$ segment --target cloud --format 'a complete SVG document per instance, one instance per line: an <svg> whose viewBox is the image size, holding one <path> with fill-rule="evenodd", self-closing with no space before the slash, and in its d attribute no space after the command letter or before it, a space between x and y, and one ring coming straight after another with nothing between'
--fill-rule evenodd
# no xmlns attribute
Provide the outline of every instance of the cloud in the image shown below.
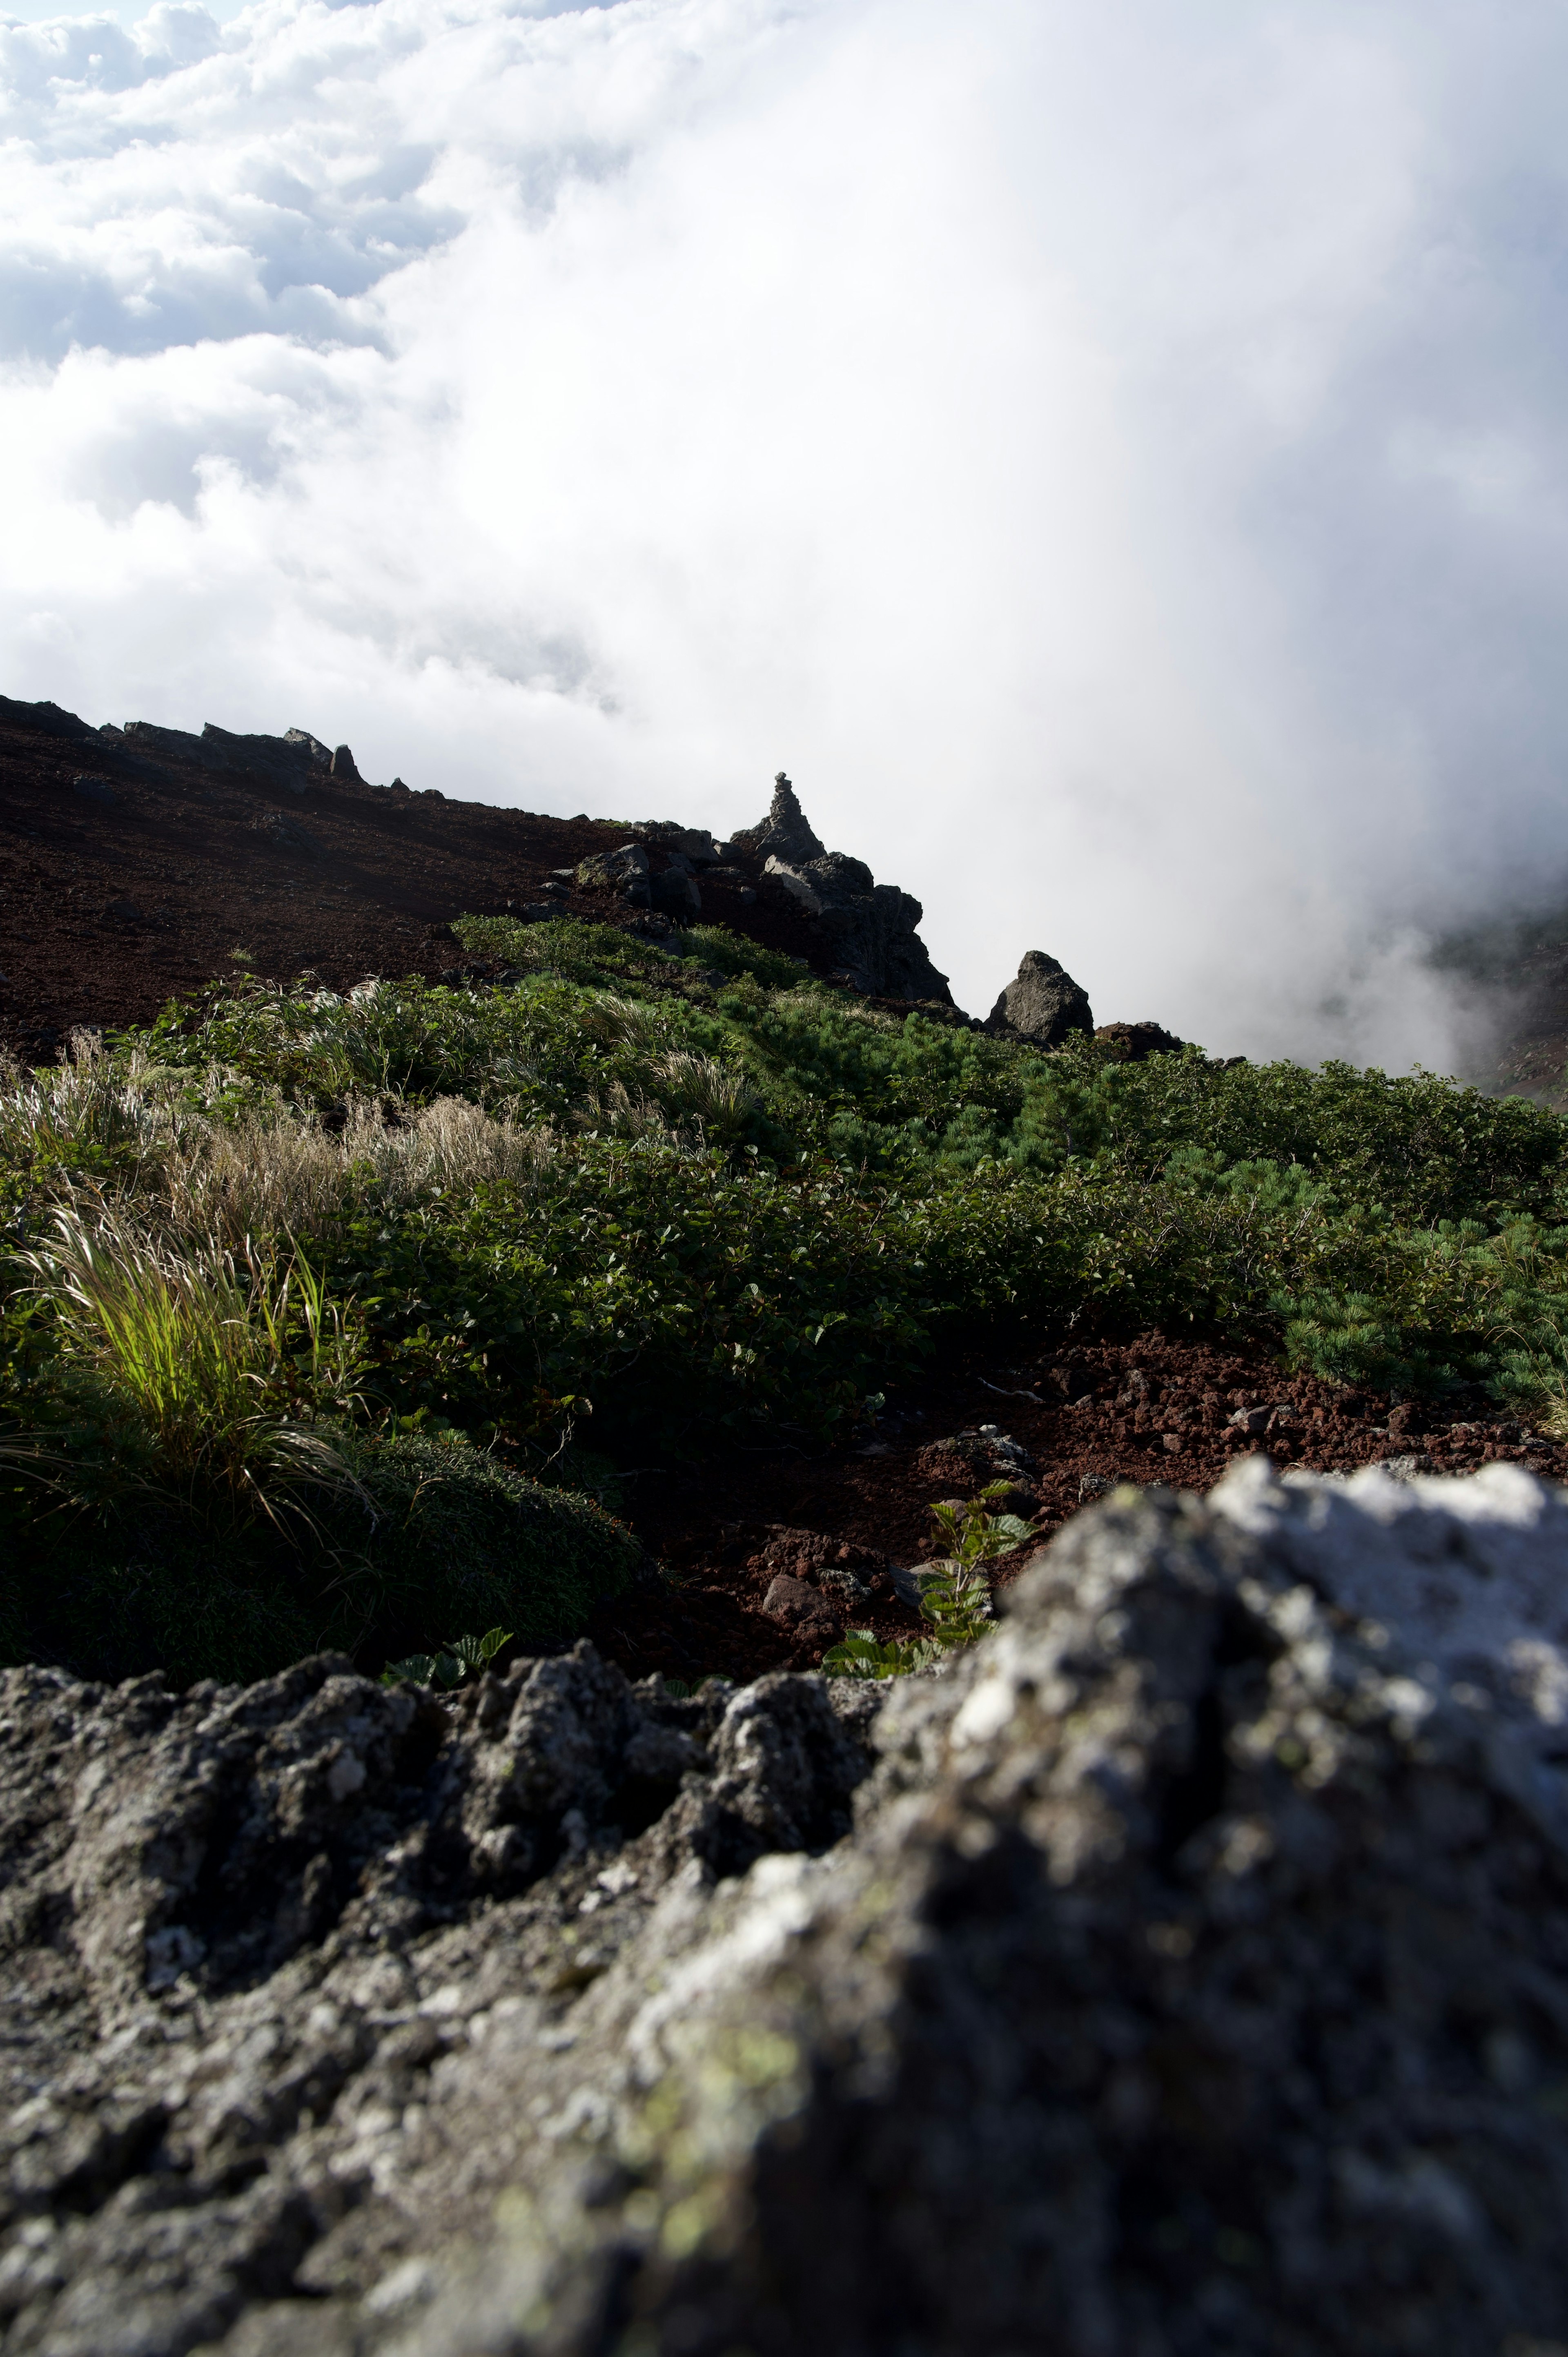
<svg viewBox="0 0 1568 2357"><path fill-rule="evenodd" d="M1218 1049L1448 1060L1466 1015L1418 963L1421 933L1568 877L1563 761L1563 187L1552 108L1568 33L1557 11L1295 0L1257 11L1124 0L636 0L583 12L471 0L263 0L221 27L195 5L164 5L126 31L102 16L0 29L1 336L0 685L107 716L346 736L366 770L534 807L745 823L786 765L821 832L926 901L928 939L966 1005L986 1006L1028 946L1061 956L1107 1017L1152 1016Z"/></svg>

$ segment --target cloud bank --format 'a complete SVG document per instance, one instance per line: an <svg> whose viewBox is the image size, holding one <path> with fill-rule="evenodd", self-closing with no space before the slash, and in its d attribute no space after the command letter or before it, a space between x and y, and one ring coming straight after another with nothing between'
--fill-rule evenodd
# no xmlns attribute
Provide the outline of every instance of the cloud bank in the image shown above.
<svg viewBox="0 0 1568 2357"><path fill-rule="evenodd" d="M1568 16L1538 0L1499 14L1451 0L1296 0L1246 12L1209 0L635 0L584 11L491 0L263 0L221 27L191 0L164 0L136 25L90 16L0 27L0 688L108 717L316 732L351 742L365 771L535 808L746 823L787 766L822 834L925 899L927 938L963 1003L983 1011L1029 946L1059 955L1106 1017L1152 1016L1217 1050L1449 1060L1462 1017L1412 957L1424 931L1562 887L1568 877L1563 642L1568 228L1555 99L1568 59Z"/></svg>

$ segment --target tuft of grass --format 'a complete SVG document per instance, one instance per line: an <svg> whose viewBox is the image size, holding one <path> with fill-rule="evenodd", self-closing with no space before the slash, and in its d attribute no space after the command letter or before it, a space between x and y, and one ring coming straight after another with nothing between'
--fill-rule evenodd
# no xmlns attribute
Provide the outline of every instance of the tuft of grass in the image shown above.
<svg viewBox="0 0 1568 2357"><path fill-rule="evenodd" d="M349 1415L363 1402L363 1355L321 1279L297 1252L281 1260L246 1241L240 1255L216 1248L189 1248L148 1233L117 1208L101 1200L56 1208L40 1243L14 1256L47 1320L47 1340L77 1405L98 1411L111 1447L110 1485L126 1479L231 1527L258 1513L281 1526L290 1515L309 1519L306 1492L364 1496L338 1453L315 1426L322 1414ZM38 1441L12 1440L12 1460L26 1466L30 1452L45 1482L82 1503L81 1469L63 1465Z"/></svg>

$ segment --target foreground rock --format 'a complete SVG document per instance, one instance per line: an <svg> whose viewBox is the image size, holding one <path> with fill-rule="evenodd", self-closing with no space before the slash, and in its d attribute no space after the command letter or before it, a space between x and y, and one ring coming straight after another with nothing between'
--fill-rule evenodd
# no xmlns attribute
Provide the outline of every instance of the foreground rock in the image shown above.
<svg viewBox="0 0 1568 2357"><path fill-rule="evenodd" d="M1093 1034L1094 1025L1088 996L1054 957L1036 950L1025 952L1016 978L1004 989L983 1028L993 1034L1045 1049L1058 1047L1074 1033Z"/></svg>
<svg viewBox="0 0 1568 2357"><path fill-rule="evenodd" d="M1276 1482L1254 1458L1207 1501L1123 1491L1069 1527L1024 1574L1002 1629L943 1675L878 1691L783 1676L680 1702L628 1686L586 1650L483 1684L448 1711L317 1661L247 1693L85 1689L38 1670L5 1679L9 2239L0 2272L13 2348L57 2352L679 2352L1049 2351L1069 2357L1535 2352L1568 2330L1567 1631L1563 1494L1500 1466L1465 1482Z"/></svg>

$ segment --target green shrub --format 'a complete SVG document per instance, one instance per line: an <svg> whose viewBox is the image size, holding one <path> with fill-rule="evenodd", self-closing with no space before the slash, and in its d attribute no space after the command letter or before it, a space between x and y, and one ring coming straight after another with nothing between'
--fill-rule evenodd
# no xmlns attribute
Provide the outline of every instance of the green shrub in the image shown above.
<svg viewBox="0 0 1568 2357"><path fill-rule="evenodd" d="M432 1631L508 1626L524 1644L580 1634L597 1599L621 1592L643 1558L640 1546L627 1530L585 1495L540 1484L452 1434L437 1440L416 1433L393 1436L344 1434L339 1440L345 1457L374 1503L376 1524L369 1533L349 1505L338 1509L329 1526L344 1564L330 1589L340 1633L332 1641L363 1652L367 1631L384 1652L413 1650Z"/></svg>

